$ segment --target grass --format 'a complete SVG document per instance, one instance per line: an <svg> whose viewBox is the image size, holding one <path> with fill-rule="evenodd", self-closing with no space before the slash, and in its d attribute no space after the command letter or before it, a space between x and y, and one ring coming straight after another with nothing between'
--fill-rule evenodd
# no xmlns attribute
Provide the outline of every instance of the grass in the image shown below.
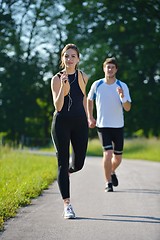
<svg viewBox="0 0 160 240"><path fill-rule="evenodd" d="M160 140L156 139L148 139L140 138L142 139L126 140L125 139L124 152L124 158L131 159L140 159L144 160L155 161L160 162Z"/></svg>
<svg viewBox="0 0 160 240"><path fill-rule="evenodd" d="M125 140L123 158L130 159L140 159L144 160L155 161L160 162L160 140L156 139L150 139L140 138L136 138L138 139ZM102 156L102 148L99 140L98 139L94 139L94 140L89 141L87 153L87 155L98 156Z"/></svg>
<svg viewBox="0 0 160 240"><path fill-rule="evenodd" d="M4 222L5 221L10 218L15 216L19 207L24 206L30 204L32 198L34 198L41 194L43 190L48 188L49 184L53 182L56 177L57 171L57 162L54 157L49 157L33 155L21 152L3 149L4 150L0 149L0 230L4 229L3 228Z"/></svg>

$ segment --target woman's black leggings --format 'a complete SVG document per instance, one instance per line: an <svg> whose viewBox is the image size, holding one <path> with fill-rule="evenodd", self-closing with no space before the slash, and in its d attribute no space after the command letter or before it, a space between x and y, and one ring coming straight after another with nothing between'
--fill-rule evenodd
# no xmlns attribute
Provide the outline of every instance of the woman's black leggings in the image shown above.
<svg viewBox="0 0 160 240"><path fill-rule="evenodd" d="M70 188L69 173L77 172L77 171L81 170L84 164L86 153L88 141L88 124L87 119L85 115L80 117L67 117L56 114L53 118L51 136L52 134L52 139L55 147L58 161L58 183L61 194L63 199L70 198ZM72 150L72 159L71 164L69 163L70 153L70 144L71 142Z"/></svg>

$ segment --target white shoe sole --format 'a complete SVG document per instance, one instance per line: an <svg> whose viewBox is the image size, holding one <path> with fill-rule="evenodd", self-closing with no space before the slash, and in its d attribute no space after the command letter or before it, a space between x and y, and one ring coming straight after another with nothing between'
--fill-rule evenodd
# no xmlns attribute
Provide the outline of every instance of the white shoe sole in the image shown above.
<svg viewBox="0 0 160 240"><path fill-rule="evenodd" d="M75 219L77 217L75 216L64 216L63 214L64 219Z"/></svg>

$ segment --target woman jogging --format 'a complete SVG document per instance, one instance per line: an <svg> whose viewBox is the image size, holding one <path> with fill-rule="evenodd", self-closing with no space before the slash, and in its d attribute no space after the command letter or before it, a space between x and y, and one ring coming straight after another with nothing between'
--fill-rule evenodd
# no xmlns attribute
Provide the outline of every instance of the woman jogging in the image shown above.
<svg viewBox="0 0 160 240"><path fill-rule="evenodd" d="M70 202L70 174L81 170L84 164L86 153L88 141L88 125L86 113L86 96L85 92L88 79L87 75L83 72L78 69L78 64L80 60L79 51L76 45L72 44L67 44L63 49L61 53L61 63L62 71L58 72L51 80L51 88L55 110L53 118L51 133L52 139L56 150L58 162L58 183L60 191L64 204L64 218L67 219L75 218L75 214L73 210L72 206ZM70 160L70 142L72 147L72 157Z"/></svg>

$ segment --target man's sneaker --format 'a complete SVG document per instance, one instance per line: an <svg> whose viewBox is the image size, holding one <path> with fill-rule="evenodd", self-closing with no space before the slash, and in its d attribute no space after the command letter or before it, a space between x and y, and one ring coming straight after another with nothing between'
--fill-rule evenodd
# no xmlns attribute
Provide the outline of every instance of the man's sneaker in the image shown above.
<svg viewBox="0 0 160 240"><path fill-rule="evenodd" d="M63 215L65 219L72 219L76 218L75 215L75 214L71 205L70 203L69 205L67 205L64 209L64 214Z"/></svg>
<svg viewBox="0 0 160 240"><path fill-rule="evenodd" d="M106 185L105 192L113 192L113 188L112 183L109 183Z"/></svg>
<svg viewBox="0 0 160 240"><path fill-rule="evenodd" d="M115 173L111 175L111 178L113 186L116 186L114 187L118 186L118 180L116 174Z"/></svg>

